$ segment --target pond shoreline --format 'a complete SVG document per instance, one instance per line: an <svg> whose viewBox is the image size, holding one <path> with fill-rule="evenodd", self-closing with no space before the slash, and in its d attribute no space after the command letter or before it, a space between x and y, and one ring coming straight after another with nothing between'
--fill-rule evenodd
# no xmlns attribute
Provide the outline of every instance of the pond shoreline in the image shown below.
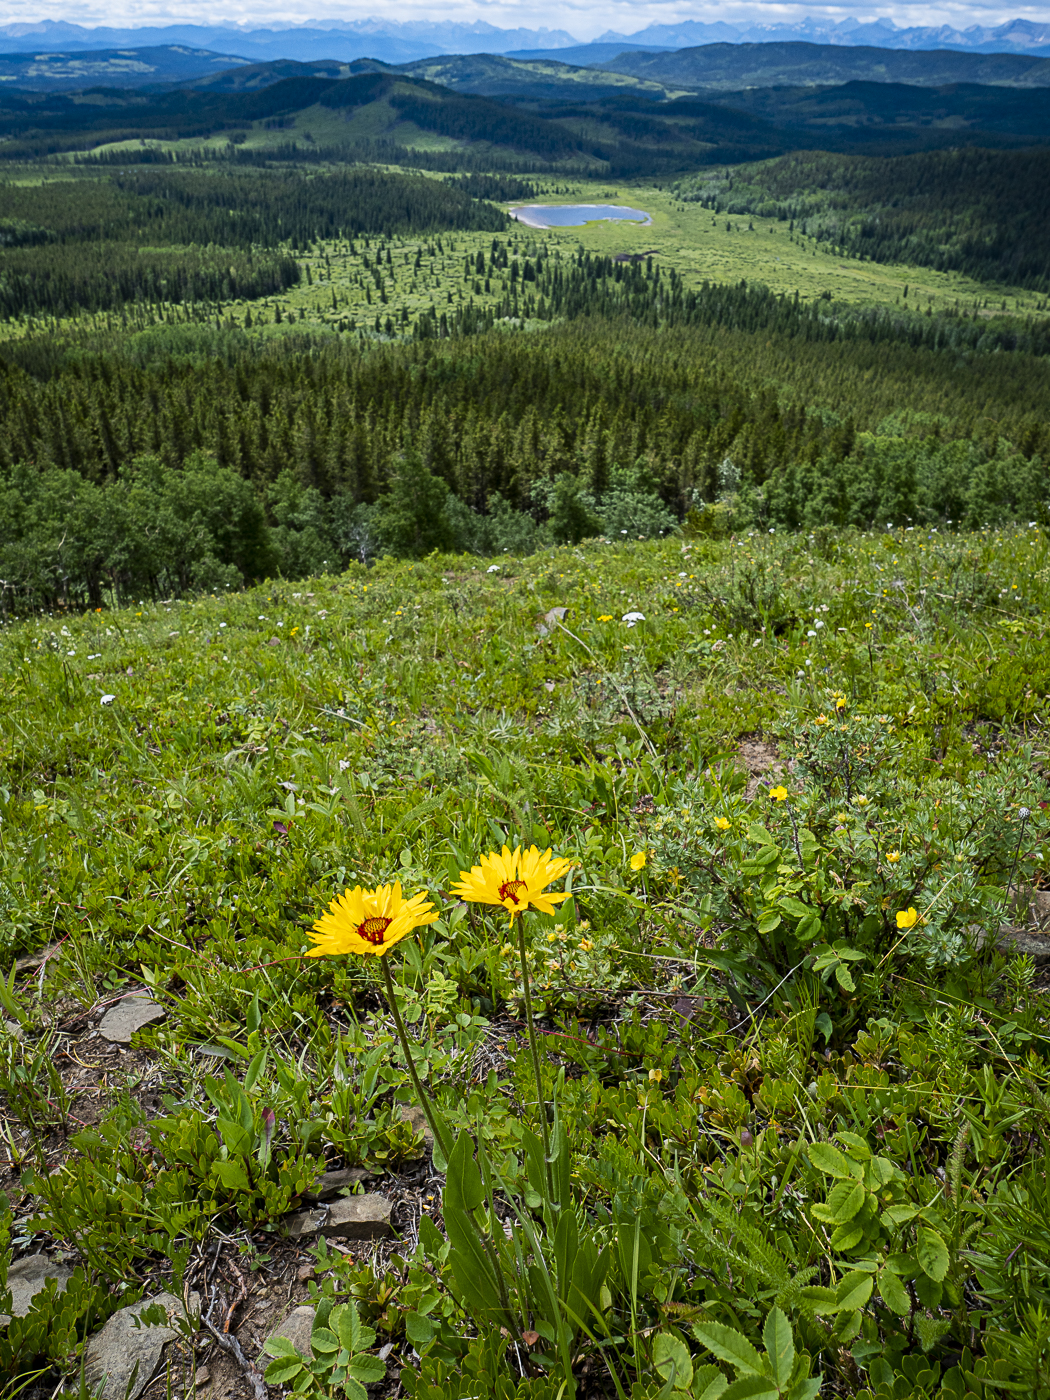
<svg viewBox="0 0 1050 1400"><path fill-rule="evenodd" d="M653 218L645 211L635 209L628 206L601 204L530 204L512 207L507 211L510 217L530 228L541 229L582 226L590 222L628 222L640 226L652 225ZM551 211L570 211L578 211L585 216L579 218L544 219L535 215ZM595 211L590 218L583 211Z"/></svg>

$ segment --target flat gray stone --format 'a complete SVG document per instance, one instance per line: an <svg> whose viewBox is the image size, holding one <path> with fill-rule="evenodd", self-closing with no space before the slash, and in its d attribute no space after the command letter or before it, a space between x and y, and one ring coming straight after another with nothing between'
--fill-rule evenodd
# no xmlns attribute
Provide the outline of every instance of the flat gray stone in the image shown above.
<svg viewBox="0 0 1050 1400"><path fill-rule="evenodd" d="M102 1400L137 1400L160 1365L164 1346L179 1335L179 1327L170 1325L136 1326L134 1319L148 1307L159 1303L168 1314L169 1324L185 1316L183 1302L172 1294L164 1293L118 1311L107 1322L101 1331L90 1339L87 1346L85 1374L90 1386L97 1391L101 1388ZM199 1316L199 1293L190 1296L190 1325L195 1331Z"/></svg>
<svg viewBox="0 0 1050 1400"><path fill-rule="evenodd" d="M283 1224L286 1236L291 1239L299 1239L319 1232L324 1221L327 1211L324 1206L314 1206L312 1208L287 1215L283 1218Z"/></svg>
<svg viewBox="0 0 1050 1400"><path fill-rule="evenodd" d="M310 1305L299 1305L286 1318L275 1326L268 1335L267 1340L278 1337L284 1338L291 1342L304 1358L312 1358L311 1336L316 1310ZM264 1350L260 1353L260 1362L264 1361L268 1364L269 1353ZM259 1370L265 1370L265 1366L260 1364Z"/></svg>
<svg viewBox="0 0 1050 1400"><path fill-rule="evenodd" d="M106 1039L114 1043L130 1044L133 1034L150 1023L165 1019L167 1012L146 994L136 994L124 998L104 1014L99 1026L99 1033Z"/></svg>
<svg viewBox="0 0 1050 1400"><path fill-rule="evenodd" d="M372 1240L384 1237L391 1232L390 1218L393 1203L387 1198L374 1192L361 1195L342 1198L332 1204L321 1230L325 1237L359 1240Z"/></svg>
<svg viewBox="0 0 1050 1400"><path fill-rule="evenodd" d="M333 1201L342 1191L367 1178L371 1173L362 1168L349 1168L325 1173L317 1184L312 1190L304 1192L302 1199L308 1203Z"/></svg>
<svg viewBox="0 0 1050 1400"><path fill-rule="evenodd" d="M8 1271L8 1283L12 1296L12 1312L14 1317L25 1317L30 1310L34 1297L43 1290L48 1279L55 1279L59 1292L64 1291L72 1275L72 1270L64 1265L52 1262L44 1253L38 1253L23 1258L11 1264ZM11 1319L5 1315L0 1318L0 1325L6 1325Z"/></svg>

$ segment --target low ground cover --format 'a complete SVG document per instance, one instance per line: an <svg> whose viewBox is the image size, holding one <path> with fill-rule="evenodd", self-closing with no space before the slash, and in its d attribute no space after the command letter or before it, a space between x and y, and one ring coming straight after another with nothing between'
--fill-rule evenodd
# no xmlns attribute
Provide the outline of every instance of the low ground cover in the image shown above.
<svg viewBox="0 0 1050 1400"><path fill-rule="evenodd" d="M52 1392L106 1314L160 1286L197 1294L270 1379L308 1394L522 1395L740 1396L1049 1394L1046 1005L1031 949L1002 932L1027 922L1046 877L1047 535L1037 527L959 534L926 530L600 542L491 561L441 555L216 596L14 621L0 630L0 876L6 1025L0 1041L7 1260L42 1251L82 1270L0 1335L0 1365ZM337 894L396 882L438 913L380 957L307 957L310 928ZM489 852L533 845L571 863L556 912L525 915L523 960L504 910L462 900L464 873ZM328 1169L389 1202L394 1236L376 1245L314 1244L287 1225ZM156 1385L182 1393L207 1364L214 1393L248 1383L208 1331L185 1341ZM135 993L164 1011L121 1053L98 1036L99 1016ZM313 1302L315 1361L261 1340L291 1302ZM449 1132L443 1148L420 1136L413 1071ZM410 1038L408 1064L386 993L384 966ZM527 991L539 1030L539 1083L529 1049Z"/></svg>

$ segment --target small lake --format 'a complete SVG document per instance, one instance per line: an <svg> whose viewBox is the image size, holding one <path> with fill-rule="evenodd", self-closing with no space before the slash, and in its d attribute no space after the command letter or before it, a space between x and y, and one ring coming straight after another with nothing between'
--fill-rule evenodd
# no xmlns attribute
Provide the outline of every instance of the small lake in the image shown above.
<svg viewBox="0 0 1050 1400"><path fill-rule="evenodd" d="M646 212L626 206L603 204L581 204L577 205L529 205L516 207L509 211L511 216L531 227L544 228L580 226L595 221L625 221L643 224L652 223L651 218Z"/></svg>

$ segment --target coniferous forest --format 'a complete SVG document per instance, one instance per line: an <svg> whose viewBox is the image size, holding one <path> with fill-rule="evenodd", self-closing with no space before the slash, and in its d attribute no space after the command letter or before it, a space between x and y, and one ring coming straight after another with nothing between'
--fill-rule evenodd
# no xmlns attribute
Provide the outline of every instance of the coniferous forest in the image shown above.
<svg viewBox="0 0 1050 1400"><path fill-rule="evenodd" d="M432 65L249 66L170 88L0 94L0 1400L727 1400L1050 1400L1050 222L1050 153L1035 140L1047 89L925 89L898 110L889 83L714 93L560 63L454 58Z"/></svg>

